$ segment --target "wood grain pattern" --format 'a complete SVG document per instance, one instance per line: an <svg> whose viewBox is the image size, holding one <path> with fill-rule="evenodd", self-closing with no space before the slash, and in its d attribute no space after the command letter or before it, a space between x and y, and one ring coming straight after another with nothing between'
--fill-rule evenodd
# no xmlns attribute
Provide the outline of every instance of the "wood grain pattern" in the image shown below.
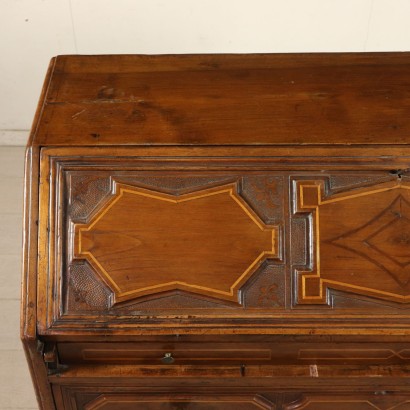
<svg viewBox="0 0 410 410"><path fill-rule="evenodd" d="M332 288L408 303L410 297L408 285L410 280L410 271L408 267L410 263L409 219L410 215L410 186L400 180L394 181L324 198L323 191L323 180L295 182L295 191L297 212L312 212L312 241L314 265L313 273L299 271L299 303L325 303L328 299L326 288Z"/></svg>
<svg viewBox="0 0 410 410"><path fill-rule="evenodd" d="M237 409L303 410L403 410L409 408L410 262L410 150L408 143L410 120L409 77L410 53L296 55L114 56L62 56L52 60L27 149L22 315L21 334L42 410L142 409Z"/></svg>
<svg viewBox="0 0 410 410"><path fill-rule="evenodd" d="M114 395L104 395L87 404L83 410L114 409L128 410L141 409L148 410L185 408L189 405L192 410L206 410L213 409L234 410L238 409L243 410L261 409L268 410L272 409L272 404L267 402L257 397L231 397L227 396L217 397L213 396L207 397L178 396L170 397L141 397L129 395L123 395L119 397Z"/></svg>
<svg viewBox="0 0 410 410"><path fill-rule="evenodd" d="M339 410L403 410L410 408L410 398L400 397L382 397L386 393L382 393L371 395L356 395L352 398L352 394L341 395L334 397L327 397L324 395L321 396L307 395L297 402L288 405L283 409L290 410L326 410L330 409Z"/></svg>
<svg viewBox="0 0 410 410"><path fill-rule="evenodd" d="M366 410L375 409L379 410L408 409L410 397L408 392L398 392L382 390L370 391L355 390L351 387L341 390L321 391L310 388L301 393L292 392L290 388L286 391L268 392L262 388L259 393L230 391L223 393L212 388L197 393L169 392L164 392L157 394L149 394L143 390L137 393L124 386L120 394L111 388L86 386L81 387L65 385L55 387L55 391L60 393L69 410L84 410L105 408L114 409L166 409L171 408L192 409L231 409L233 405L237 408L250 409L254 408L291 410L314 409L327 410L331 409L346 410Z"/></svg>
<svg viewBox="0 0 410 410"><path fill-rule="evenodd" d="M91 220L88 225L74 225L74 257L87 259L115 294L115 301L129 300L143 295L175 289L180 289L238 302L238 291L265 259L278 257L278 228L265 225L255 213L238 194L236 185L221 186L176 197L158 192L115 183L114 196Z"/></svg>
<svg viewBox="0 0 410 410"><path fill-rule="evenodd" d="M53 82L47 97L41 124L36 133L35 144L42 145L150 145L156 144L215 145L305 144L309 142L313 144L405 144L408 136L410 101L406 91L409 53L391 53L387 55L367 53L330 54L230 55L150 56L57 56L53 73Z"/></svg>
<svg viewBox="0 0 410 410"><path fill-rule="evenodd" d="M177 342L170 339L162 342L123 342L75 343L61 342L58 346L58 352L61 363L66 364L86 365L105 364L161 365L165 353L170 353L174 360L173 365L252 365L280 364L285 365L333 365L376 364L392 365L397 364L410 365L410 350L405 342L385 344L381 343L358 343L353 340L335 343L319 341L308 343L297 338L292 338L278 337L275 339L261 338L257 342L237 340L233 343L228 341L222 342L215 342L210 340L203 344L181 341Z"/></svg>
<svg viewBox="0 0 410 410"><path fill-rule="evenodd" d="M230 333L253 334L309 333L313 325L317 334L365 334L378 332L376 319L382 322L389 316L388 330L397 335L407 331L409 310L390 299L378 299L374 296L331 289L329 297L330 308L318 304L311 310L294 310L300 306L294 296L296 290L293 266L309 265L310 240L308 234L309 224L306 218L310 213L294 214L287 203L295 191L282 181L291 180L296 165L307 157L290 157L292 161L284 162L288 157L276 157L268 162L262 155L266 149L256 150L252 157L241 158L237 149L229 149L230 159L220 159L216 148L206 148L194 151L194 157L186 157L187 151L176 149L172 151L176 158L165 157L168 148L153 163L149 162L149 151L158 155L158 150L131 148L117 151L124 156L111 156L112 148L98 149L101 158L91 157L95 149L74 149L75 156L65 156L65 149L43 149L43 199L53 204L48 214L51 237L47 231L46 226L42 225L42 238L49 238L53 243L42 240L44 263L62 274L54 276L40 269L43 293L49 293L45 312L39 311L39 326L46 334L58 334L62 331L76 334L70 323L76 322L76 330L95 335L96 329L104 333L109 329L118 334L138 335L142 332L164 334L182 329L190 334L200 334L203 329L214 334ZM224 299L217 299L179 289L150 294L112 306L111 295L98 302L93 299L93 294L103 295L108 288L90 264L71 260L73 229L67 229L73 224L84 225L84 215L88 224L111 200L105 189L112 191L115 183L128 182L127 186L159 193L175 198L208 189L218 189L219 183L228 180L237 185L239 194L266 220L278 220L280 225L279 242L283 243L279 258L264 262L240 290L240 298L243 308L221 303ZM319 176L330 196L358 189L368 189L386 180L396 184L398 176L390 171L400 163L390 163L380 157L374 157L364 172L359 168L364 165L361 157L349 157L349 165L337 157L327 157L327 173L320 172L324 159L315 148L305 147L305 153L315 153L317 157L309 157L308 171L297 170L302 179L308 180L314 175ZM90 210L80 217L78 213L70 214L74 192L81 192L82 181L105 185L97 203L94 195L90 195L91 207L86 196L81 200L83 209ZM93 285L93 291L80 292L81 281L77 274L77 282L71 274L72 269L84 271ZM190 320L180 321L181 314L189 315ZM296 221L303 222L298 230L294 230ZM375 322L368 322L369 309ZM260 195L263 185L269 195ZM400 161L406 158L394 157L391 161ZM49 191L49 178L54 190ZM126 331L123 326L124 318L127 322ZM99 179L94 179L98 170ZM355 166L360 172L352 171ZM258 198L263 204L260 208Z"/></svg>
<svg viewBox="0 0 410 410"><path fill-rule="evenodd" d="M41 410L53 409L54 402L50 386L47 379L47 372L45 364L41 356L41 343L38 339L37 330L37 301L42 299L37 295L38 234L39 204L39 165L40 150L33 143L44 109L44 104L51 82L55 59L52 59L49 65L34 119L27 147L25 165L23 227L22 256L22 283L20 321L20 334L37 398L38 405Z"/></svg>

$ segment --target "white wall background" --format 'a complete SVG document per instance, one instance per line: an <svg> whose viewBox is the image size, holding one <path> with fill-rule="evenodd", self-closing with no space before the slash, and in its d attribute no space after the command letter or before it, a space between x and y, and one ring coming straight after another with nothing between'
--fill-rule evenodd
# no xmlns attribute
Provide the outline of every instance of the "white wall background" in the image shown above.
<svg viewBox="0 0 410 410"><path fill-rule="evenodd" d="M34 113L48 63L51 57L58 54L161 53L279 52L362 51L410 51L410 0L0 0L0 145L19 145L25 143Z"/></svg>

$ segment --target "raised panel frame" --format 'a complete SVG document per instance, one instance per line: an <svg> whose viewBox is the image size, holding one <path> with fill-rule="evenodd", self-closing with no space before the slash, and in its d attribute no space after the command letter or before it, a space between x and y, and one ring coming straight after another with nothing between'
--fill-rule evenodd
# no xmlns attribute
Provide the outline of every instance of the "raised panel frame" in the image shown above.
<svg viewBox="0 0 410 410"><path fill-rule="evenodd" d="M373 296L401 303L410 303L410 288L407 294L394 293L376 287L366 286L356 284L347 277L344 281L332 279L333 272L327 271L322 265L323 260L321 252L322 243L334 244L342 238L347 238L351 241L354 235L358 236L357 240L348 246L335 244L350 251L355 256L345 262L352 265L351 272L360 274L359 265L361 260L367 259L395 280L404 289L409 284L410 276L409 268L405 269L410 263L410 252L407 258L409 262L401 264L374 247L369 241L389 225L393 221L408 220L404 209L402 210L401 202L408 203L401 195L409 195L410 183L399 178L394 180L329 196L326 196L325 181L321 179L305 180L293 180L294 209L295 214L309 214L311 229L309 238L311 249L312 266L310 270L297 269L297 303L304 304L330 304L328 289L332 288L369 296ZM355 225L346 233L340 228L333 233L334 239L322 241L322 232L329 228L325 217L323 221L320 216L321 209L329 206L333 208L333 218L347 218L351 216L337 211L337 204L346 201L366 201L361 208L364 209L371 205L371 201L377 201L378 197L392 192L396 193L386 208L371 218L359 219ZM401 265L396 269L399 273L389 271L386 261L393 265ZM407 279L403 282L396 277L400 272L402 279L407 275ZM361 231L365 231L364 235L357 235ZM328 276L320 273L324 270ZM382 246L390 246L385 242ZM399 207L395 204L400 201ZM408 246L407 241L403 246ZM374 281L373 285L378 285Z"/></svg>
<svg viewBox="0 0 410 410"><path fill-rule="evenodd" d="M278 226L265 224L239 194L237 184L219 185L213 188L203 189L186 194L175 196L144 188L127 185L113 181L113 196L93 217L88 224L73 224L73 242L72 246L74 259L86 259L93 267L95 271L114 293L115 302L131 300L140 295L153 294L169 290L183 290L241 303L237 300L240 289L267 258L274 259L279 259L280 239ZM90 248L84 249L86 235L101 239L102 233L95 228L97 234L93 234L93 230L96 225L103 220L114 207L120 208L121 199L126 195L131 198L131 205L139 196L154 203L158 201L165 202L168 206L178 210L178 205L194 204L196 201L223 196L227 197L231 200L233 208L240 208L249 225L254 225L260 230L259 234L269 237L269 241L264 240L266 248L261 247L256 259L250 259L244 271L239 271L229 290L217 288L218 277L211 270L208 275L212 275L210 279L213 284L208 286L196 284L195 280L196 268L204 257L195 256L195 248L191 251L195 257L192 263L191 273L186 280L178 280L178 272L174 273L175 279L170 281L154 283L149 287L146 283L143 287L126 290L121 289L111 275L100 262L98 257L94 255L95 249L102 249L96 244L92 243L92 251ZM180 233L185 227L178 225L167 233L176 235L176 239L184 235L188 236L192 229L188 224L186 232ZM166 266L167 274L173 268L171 259L161 259L162 255L158 251L155 256L160 266ZM242 235L238 234L242 241L240 246L236 243L243 253L247 244L256 240L257 235L247 238L245 231ZM115 237L123 233L115 225L119 218L107 227L109 237ZM220 236L224 233L231 236L230 232L218 232L210 234L220 242ZM127 258L136 253L134 249L127 249L123 257ZM228 219L230 215L230 208L225 209L221 208L218 213L225 213ZM183 258L184 247L178 246L179 259ZM138 273L150 279L155 272L142 273ZM175 241L167 239L167 247L172 247ZM229 261L230 251L228 247L225 258ZM140 235L138 239L138 246L145 238ZM154 204L150 210L151 215L156 212ZM185 214L187 210L186 205L180 213ZM207 224L203 223L202 230L207 229ZM144 257L153 258L146 253L149 249L145 252ZM213 254L207 255L208 260ZM130 225L130 216L127 221ZM178 228L182 230L175 233ZM123 264L121 271L125 270ZM167 226L162 226L165 231ZM150 234L148 228L146 233ZM139 217L145 219L143 215ZM208 246L204 242L204 247ZM184 259L189 259L186 255Z"/></svg>
<svg viewBox="0 0 410 410"><path fill-rule="evenodd" d="M310 174L311 178L326 175L355 172L360 165L361 172L381 174L393 180L398 177L391 170L404 168L409 158L402 149L392 151L391 161L382 160L378 155L383 152L382 147L369 149L365 158L358 157L362 151L358 148L342 150L328 147L323 157L323 149L301 147L291 152L287 148L273 149L253 148L246 157L242 157L240 148L198 148L193 151L187 148L158 148L101 148L97 150L90 148L48 148L42 150L41 157L40 221L39 278L38 287L40 298L38 305L38 327L41 334L51 334L63 331L87 333L109 328L121 332L140 334L146 332L168 333L171 329L186 330L192 335L205 329L212 334L252 333L275 334L308 334L313 325L320 334L357 334L357 327L363 327L377 334L378 325L369 323L364 312L342 309L337 312L327 311L324 318L316 306L310 309L291 310L292 288L287 284L287 311L276 312L263 309L242 310L240 315L229 309L225 311L205 310L193 313L188 320L180 320L180 315L157 315L148 321L144 318L133 323L117 321L112 317L103 319L95 314L84 315L64 314L59 294L61 287L58 276L49 275L61 262L61 256L52 240L61 222L57 217L58 201L63 194L62 169L81 169L92 162L99 170L104 163L115 169L188 171L201 172L205 170L237 172L244 169L251 175L260 172L285 173L291 177ZM384 313L381 309L380 314L371 316L384 322L386 317L390 318L389 325L394 333L396 328L399 335L408 327L408 313L402 312ZM283 258L290 253L290 244L283 242L277 266L284 266ZM282 234L287 235L291 219L290 210L285 216ZM344 325L339 327L329 322L344 319ZM292 201L286 193L283 201ZM289 192L291 192L291 179L289 179ZM292 274L289 269L288 281ZM74 327L69 324L76 322Z"/></svg>

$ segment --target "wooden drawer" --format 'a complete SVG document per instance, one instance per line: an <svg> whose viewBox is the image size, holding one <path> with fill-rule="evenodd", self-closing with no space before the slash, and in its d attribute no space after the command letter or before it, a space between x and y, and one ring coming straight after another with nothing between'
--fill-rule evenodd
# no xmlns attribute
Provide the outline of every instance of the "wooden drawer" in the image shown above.
<svg viewBox="0 0 410 410"><path fill-rule="evenodd" d="M247 365L294 364L312 365L317 364L366 364L383 365L394 364L410 365L410 351L407 343L354 343L350 342L336 343L304 342L295 340L252 343L237 342L233 338L230 342L220 343L205 341L193 343L179 342L160 343L156 342L122 343L66 343L62 342L57 345L59 361L62 365L97 364L124 365L128 364L161 365L234 365L243 366Z"/></svg>
<svg viewBox="0 0 410 410"><path fill-rule="evenodd" d="M125 394L121 395L112 394L102 395L81 407L77 410L95 410L99 409L104 410L178 410L186 409L199 410L244 410L271 409L268 403L264 404L262 400L256 396L250 395L222 396L215 394L199 396L192 395L180 395L174 394L151 396Z"/></svg>
<svg viewBox="0 0 410 410"><path fill-rule="evenodd" d="M176 365L187 364L209 365L214 364L233 364L254 363L270 363L272 359L271 354L271 349L262 346L249 344L237 344L233 346L229 343L222 344L215 343L197 344L177 343L173 344L137 343L59 343L58 348L59 357L62 364L95 364L99 363L116 364L172 364Z"/></svg>
<svg viewBox="0 0 410 410"><path fill-rule="evenodd" d="M270 392L264 391L257 394L247 393L222 393L218 391L197 394L165 393L152 394L127 392L101 391L99 393L91 388L55 387L56 396L64 400L64 406L58 409L71 410L183 410L252 410L257 409L276 410L368 410L393 408L400 410L410 410L410 394L406 394L394 392L378 391L357 392L353 389L343 391L313 392Z"/></svg>
<svg viewBox="0 0 410 410"><path fill-rule="evenodd" d="M383 391L376 391L364 393L359 393L353 389L341 394L336 392L334 393L330 392L323 394L305 393L302 398L286 404L281 408L285 410L370 410L388 408L392 408L400 410L406 410L410 409L410 395L397 394Z"/></svg>
<svg viewBox="0 0 410 410"><path fill-rule="evenodd" d="M309 366L247 366L243 372L239 366L186 366L100 365L78 366L69 367L66 372L49 376L58 410L78 410L98 408L119 409L123 410L145 408L160 409L164 408L201 409L225 409L234 404L240 408L248 409L257 408L282 410L301 409L318 410L351 410L395 409L408 410L410 402L410 388L408 370L401 366L349 366L345 365L319 366L313 368Z"/></svg>

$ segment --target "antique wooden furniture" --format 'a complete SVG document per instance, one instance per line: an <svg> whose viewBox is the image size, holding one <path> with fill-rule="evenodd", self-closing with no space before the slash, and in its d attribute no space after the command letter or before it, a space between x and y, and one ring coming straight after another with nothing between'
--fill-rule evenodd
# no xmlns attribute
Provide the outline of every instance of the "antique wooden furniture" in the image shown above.
<svg viewBox="0 0 410 410"><path fill-rule="evenodd" d="M361 54L137 56L60 56L51 62L27 150L23 296L22 303L22 337L41 409L74 410L365 410L410 409L410 145L410 54L405 53Z"/></svg>

